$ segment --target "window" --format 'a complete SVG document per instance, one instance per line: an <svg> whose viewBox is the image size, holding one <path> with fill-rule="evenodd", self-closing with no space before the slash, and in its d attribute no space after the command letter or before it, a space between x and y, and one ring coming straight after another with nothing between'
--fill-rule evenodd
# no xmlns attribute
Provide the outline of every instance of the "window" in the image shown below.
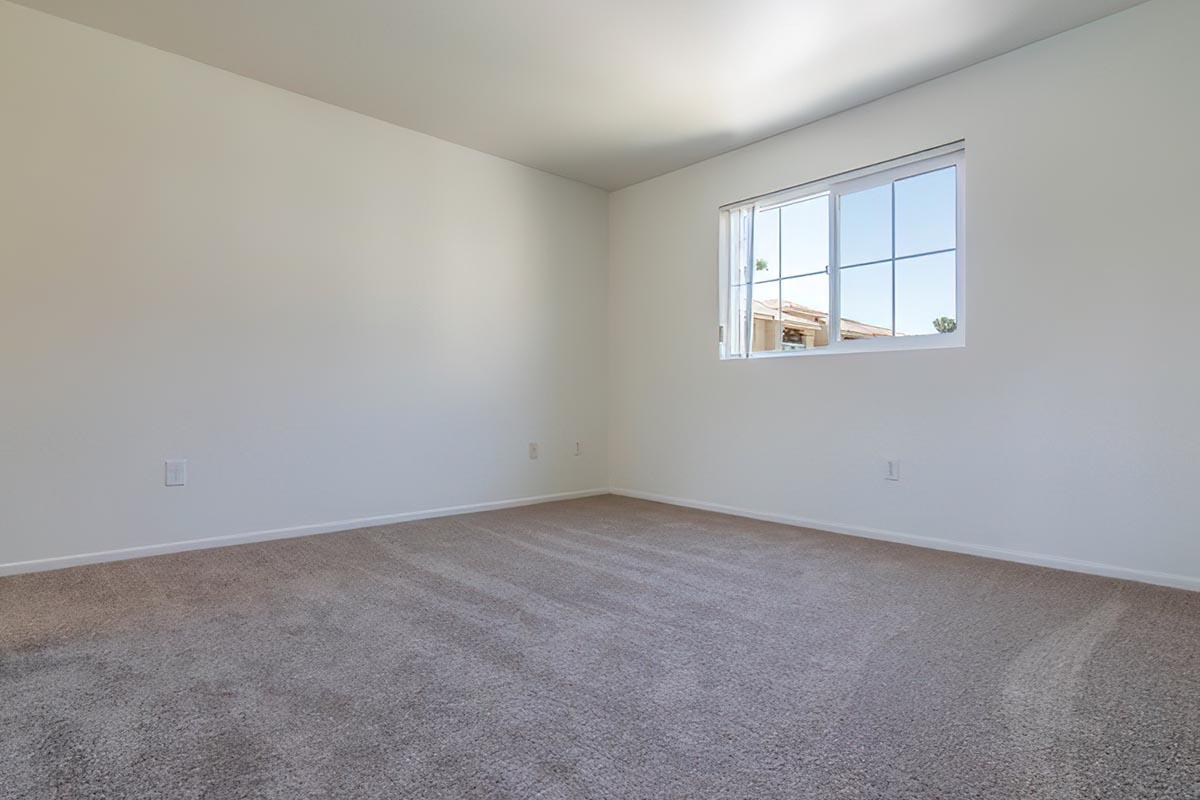
<svg viewBox="0 0 1200 800"><path fill-rule="evenodd" d="M721 210L720 353L724 359L793 353L952 346L965 343L962 232L963 145L958 143L791 189L726 206Z"/></svg>

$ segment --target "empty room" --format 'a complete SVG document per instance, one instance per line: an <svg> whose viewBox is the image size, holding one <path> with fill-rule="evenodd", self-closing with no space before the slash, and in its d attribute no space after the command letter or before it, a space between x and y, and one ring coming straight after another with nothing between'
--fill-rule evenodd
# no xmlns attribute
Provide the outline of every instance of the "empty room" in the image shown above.
<svg viewBox="0 0 1200 800"><path fill-rule="evenodd" d="M1198 800L1200 784L1200 367L1191 347L1200 310L1200 1L1188 0L437 0L0 0L0 800L395 800Z"/></svg>

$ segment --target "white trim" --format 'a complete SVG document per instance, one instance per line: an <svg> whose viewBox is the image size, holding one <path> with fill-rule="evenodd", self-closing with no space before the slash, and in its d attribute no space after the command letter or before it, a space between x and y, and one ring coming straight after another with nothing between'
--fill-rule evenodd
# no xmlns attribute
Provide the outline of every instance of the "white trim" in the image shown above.
<svg viewBox="0 0 1200 800"><path fill-rule="evenodd" d="M965 152L965 140L957 144L941 149L941 154L906 158L896 162L888 162L888 166L882 169L866 171L861 176L845 180L840 180L831 185L830 191L839 196L856 193L909 178L944 169L951 166L961 166L963 153Z"/></svg>
<svg viewBox="0 0 1200 800"><path fill-rule="evenodd" d="M760 199L754 203L756 213L785 208L789 206L813 201L822 197L830 197L831 189L827 188L813 192L791 193L781 199L776 200Z"/></svg>
<svg viewBox="0 0 1200 800"><path fill-rule="evenodd" d="M902 167L915 162L931 159L965 150L967 140L959 139L954 142L941 145L843 172L754 196L720 206L718 211L727 211L739 207L753 205L766 201L782 205L793 197L799 198L809 194L818 194L829 189L834 184L851 181L878 172Z"/></svg>
<svg viewBox="0 0 1200 800"><path fill-rule="evenodd" d="M740 356L721 359L730 362L751 362L765 360L813 356L828 356L869 353L892 352L906 350L917 350L962 348L966 346L965 337L959 335L959 330L949 334L926 334L841 341L829 346L792 350L760 351L748 357Z"/></svg>
<svg viewBox="0 0 1200 800"><path fill-rule="evenodd" d="M608 488L592 489L406 512L273 529L96 552L0 564L0 576L14 575L194 550L352 530L361 528L462 514L516 507L608 494Z"/></svg>
<svg viewBox="0 0 1200 800"><path fill-rule="evenodd" d="M1114 565L937 538L810 519L793 515L759 512L737 507L628 489L614 488L609 491L617 495L811 529L829 533L848 535L994 559L1194 591L1200 591L1200 576L1189 576L1128 568Z"/></svg>
<svg viewBox="0 0 1200 800"><path fill-rule="evenodd" d="M610 494L788 525L837 534L848 535L994 559L1200 592L1200 577L1133 569L1114 565L878 529L811 519L795 515L761 512L738 507L623 488L592 489L344 520L82 554L0 564L0 577L194 550L352 530L367 527Z"/></svg>

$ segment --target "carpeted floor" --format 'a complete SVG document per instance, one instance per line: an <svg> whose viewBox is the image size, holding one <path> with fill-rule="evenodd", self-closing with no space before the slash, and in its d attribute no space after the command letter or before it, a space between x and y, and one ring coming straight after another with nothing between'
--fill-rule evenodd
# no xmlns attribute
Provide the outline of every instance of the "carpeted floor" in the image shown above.
<svg viewBox="0 0 1200 800"><path fill-rule="evenodd" d="M1200 797L1200 595L820 533L611 496L0 579L0 798L923 798L1191 798Z"/></svg>

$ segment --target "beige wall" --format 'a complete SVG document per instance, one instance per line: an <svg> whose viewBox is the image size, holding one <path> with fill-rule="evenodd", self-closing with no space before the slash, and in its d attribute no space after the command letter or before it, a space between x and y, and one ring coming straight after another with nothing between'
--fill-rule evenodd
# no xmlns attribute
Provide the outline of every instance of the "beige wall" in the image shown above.
<svg viewBox="0 0 1200 800"><path fill-rule="evenodd" d="M354 114L58 19L0 1L0 566L33 560L602 487L606 484L605 423L605 293L607 201L603 192ZM164 489L163 459L189 458L190 485ZM542 442L542 458L527 459L529 441Z"/></svg>
<svg viewBox="0 0 1200 800"><path fill-rule="evenodd" d="M611 196L611 480L619 488L855 532L1200 588L1200 494L1194 486L1200 461L1200 382L1194 333L1200 295L1196 224L1200 214L1200 110L1195 81L1200 72L1200 2L1155 0L1145 5L800 129L615 193ZM966 138L966 285L970 335L966 349L808 356L741 362L717 361L717 208L730 202ZM902 460L901 483L883 481L886 459Z"/></svg>

